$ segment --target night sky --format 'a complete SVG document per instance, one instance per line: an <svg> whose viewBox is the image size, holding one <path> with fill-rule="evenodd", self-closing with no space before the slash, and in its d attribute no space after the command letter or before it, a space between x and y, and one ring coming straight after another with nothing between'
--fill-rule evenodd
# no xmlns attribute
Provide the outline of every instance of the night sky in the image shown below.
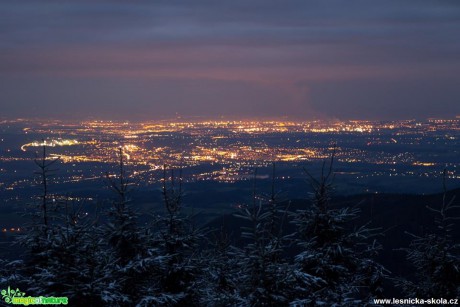
<svg viewBox="0 0 460 307"><path fill-rule="evenodd" d="M450 117L460 114L460 1L383 0L342 1L270 0L119 1L12 0L0 2L0 118L29 117L75 119L117 119L140 120L181 117L192 118L277 118L302 119L325 118L354 119L386 119Z"/></svg>

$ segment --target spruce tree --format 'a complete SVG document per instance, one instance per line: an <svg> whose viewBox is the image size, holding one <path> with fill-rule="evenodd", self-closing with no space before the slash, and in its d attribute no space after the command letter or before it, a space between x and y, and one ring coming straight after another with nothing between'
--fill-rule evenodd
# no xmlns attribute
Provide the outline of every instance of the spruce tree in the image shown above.
<svg viewBox="0 0 460 307"><path fill-rule="evenodd" d="M207 260L207 264L200 279L199 290L200 288L200 304L204 306L236 306L247 305L247 300L241 296L240 272L241 260L239 250L232 245L232 233L228 234L224 227L224 217L222 217L222 225L220 229L216 230L211 233L212 237L210 242L210 246L204 252L203 258Z"/></svg>
<svg viewBox="0 0 460 307"><path fill-rule="evenodd" d="M34 162L38 169L34 172L37 184L41 189L41 192L38 201L28 205L28 209L25 215L30 221L24 226L24 231L18 238L17 244L25 249L25 257L22 268L20 270L24 277L23 286L33 293L46 293L51 290L54 283L48 284L37 283L37 281L46 276L49 280L54 278L53 273L49 271L50 257L54 237L56 230L56 224L53 215L56 208L56 196L50 193L50 183L57 170L54 167L59 160L59 158L54 159L48 158L45 141L40 156L36 155Z"/></svg>
<svg viewBox="0 0 460 307"><path fill-rule="evenodd" d="M36 163L39 168L38 174L42 189L39 205L32 208L30 215L32 221L26 228L24 233L19 239L19 244L26 247L25 263L22 267L17 268L23 279L21 286L28 290L28 295L67 296L73 305L98 306L104 303L114 303L118 301L121 293L118 284L108 273L114 265L114 260L106 251L98 225L98 214L89 217L83 209L83 204L71 201L69 197L61 197L49 193L49 185L51 177L56 170L50 169L59 159L49 159L46 154L46 147L44 147L41 159L36 159Z"/></svg>
<svg viewBox="0 0 460 307"><path fill-rule="evenodd" d="M110 265L110 270L106 271L112 278L112 287L119 289L119 295L111 295L109 291L104 298L109 303L115 303L125 305L134 305L138 299L139 293L139 285L142 281L143 277L143 273L138 267L139 263L147 254L147 250L142 241L142 231L138 225L138 214L133 207L131 199L132 177L127 174L123 148L120 147L118 153L118 173L111 175L107 173L106 176L107 182L113 193L114 197L107 211L107 221L103 226L101 230L101 235L107 248L104 256Z"/></svg>
<svg viewBox="0 0 460 307"><path fill-rule="evenodd" d="M295 256L295 275L298 283L296 297L291 303L301 305L327 305L331 306L356 305L365 305L372 298L382 293L381 284L386 272L384 268L372 259L380 246L375 242L369 242L370 238L375 235L375 229L370 229L365 225L351 230L351 223L358 218L359 212L358 208L332 208L331 201L333 186L333 170L334 152L326 169L326 162L323 163L320 179L316 179L307 172L312 189L311 200L307 207L294 213L293 222L297 227L297 244L302 251Z"/></svg>
<svg viewBox="0 0 460 307"><path fill-rule="evenodd" d="M202 230L195 226L191 219L182 213L182 200L183 196L182 185L182 172L181 168L177 179L175 173L173 169L168 179L166 165L163 169L162 191L165 214L155 214L150 228L145 237L145 242L148 247L149 255L143 259L144 264L143 268L148 277L140 289L141 293L146 293L139 301L139 306L166 305L183 305L194 306L199 304L200 280L202 278L204 261L199 250L199 245L203 238Z"/></svg>
<svg viewBox="0 0 460 307"><path fill-rule="evenodd" d="M278 306L287 305L292 298L295 281L292 272L292 267L285 257L284 250L290 238L287 236L283 235L283 225L286 215L286 210L281 210L274 190L275 170L275 166L273 163L272 188L271 196L265 197L259 197L256 193L256 186L257 171L254 172L254 183L252 199L253 199L252 206L244 208L236 216L246 221L249 226L242 228L242 237L248 241L245 247L239 250L238 256L240 260L239 269L239 283L241 296L245 298L248 305L255 306L274 305Z"/></svg>
<svg viewBox="0 0 460 307"><path fill-rule="evenodd" d="M459 210L459 206L454 205L455 195L448 199L446 185L446 170L444 170L443 177L443 185L444 191L441 203L438 209L427 205L427 209L435 214L434 229L421 235L410 234L413 238L408 248L403 249L406 253L406 258L413 267L415 274L414 279L399 278L396 284L403 289L404 294L408 297L423 297L444 298L448 299L460 297L460 244L454 240L453 235L454 225L460 218L454 211Z"/></svg>

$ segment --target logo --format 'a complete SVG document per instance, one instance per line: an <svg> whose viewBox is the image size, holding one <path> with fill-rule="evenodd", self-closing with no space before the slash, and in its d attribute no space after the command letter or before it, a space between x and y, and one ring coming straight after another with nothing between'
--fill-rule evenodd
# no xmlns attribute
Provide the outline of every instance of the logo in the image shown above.
<svg viewBox="0 0 460 307"><path fill-rule="evenodd" d="M25 293L20 291L19 290L19 289L14 290L10 288L10 286L9 285L7 290L2 290L1 292L2 298L6 303L11 304L13 300L13 298L17 298L24 297Z"/></svg>
<svg viewBox="0 0 460 307"><path fill-rule="evenodd" d="M68 297L50 297L38 296L40 297L25 296L25 292L21 292L17 287L16 290L12 289L8 285L8 289L4 289L0 292L4 301L9 304L18 305L22 305L26 306L31 305L68 305Z"/></svg>

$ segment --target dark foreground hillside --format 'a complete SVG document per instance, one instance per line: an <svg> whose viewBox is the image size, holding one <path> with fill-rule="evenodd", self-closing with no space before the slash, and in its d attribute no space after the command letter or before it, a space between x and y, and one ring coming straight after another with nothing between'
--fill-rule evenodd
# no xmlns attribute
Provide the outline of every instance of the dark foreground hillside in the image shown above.
<svg viewBox="0 0 460 307"><path fill-rule="evenodd" d="M312 198L278 201L276 195L257 195L255 191L251 200L233 213L221 216L202 226L183 210L181 184L165 181L162 191L164 209L142 216L135 210L137 203L128 197L128 186L121 175L120 185L113 180L114 197L111 203L95 217L66 202L55 212L43 210L43 206L36 207L32 221L18 237L11 236L2 244L10 250L0 258L1 287L18 287L29 295L66 296L72 306L352 306L372 306L374 298L409 297L457 298L460 293L459 251L460 223L450 217L460 217L459 200L460 189L450 191L445 194L425 195L369 194L343 197L333 195L329 175L313 181ZM45 196L42 204L50 204Z"/></svg>
<svg viewBox="0 0 460 307"><path fill-rule="evenodd" d="M382 194L367 194L348 196L338 196L332 199L330 208L357 208L360 212L357 218L347 225L350 229L357 228L363 225L378 229L379 234L375 237L382 246L376 259L390 271L390 277L403 276L413 278L414 269L407 260L403 249L408 247L413 239L412 235L421 236L436 232L438 227L435 221L438 217L437 213L427 208L440 209L444 198L448 201L452 200L452 206L460 206L460 189L448 191L445 195L443 193L428 195ZM233 244L241 246L247 244L247 240L241 238L241 228L251 224L235 216L235 213L222 216L205 225L216 232L222 229L233 239ZM305 209L311 206L311 201L304 199L294 199L289 201L285 201L278 206L291 212ZM451 233L453 242L460 242L460 221L454 221ZM288 235L297 231L294 224L290 223L287 215L283 233ZM449 214L454 217L460 217L460 207L451 210ZM298 249L292 245L287 251L288 256L294 256ZM396 295L394 287L388 282L386 291Z"/></svg>

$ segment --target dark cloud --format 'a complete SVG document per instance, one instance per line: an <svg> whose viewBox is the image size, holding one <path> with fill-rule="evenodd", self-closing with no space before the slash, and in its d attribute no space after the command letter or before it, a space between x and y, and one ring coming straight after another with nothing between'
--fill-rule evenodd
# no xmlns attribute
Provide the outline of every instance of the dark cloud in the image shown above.
<svg viewBox="0 0 460 307"><path fill-rule="evenodd" d="M64 116L69 113L83 117L90 114L108 118L123 114L134 119L150 114L159 117L175 114L216 116L223 115L246 117L287 115L295 117L324 116L401 118L426 115L450 116L460 111L453 102L460 100L460 89L455 80L460 67L460 9L459 1L368 1L364 0L342 1L270 1L266 0L204 1L99 1L24 0L20 1L0 1L0 90L0 102L3 107L2 116Z"/></svg>

